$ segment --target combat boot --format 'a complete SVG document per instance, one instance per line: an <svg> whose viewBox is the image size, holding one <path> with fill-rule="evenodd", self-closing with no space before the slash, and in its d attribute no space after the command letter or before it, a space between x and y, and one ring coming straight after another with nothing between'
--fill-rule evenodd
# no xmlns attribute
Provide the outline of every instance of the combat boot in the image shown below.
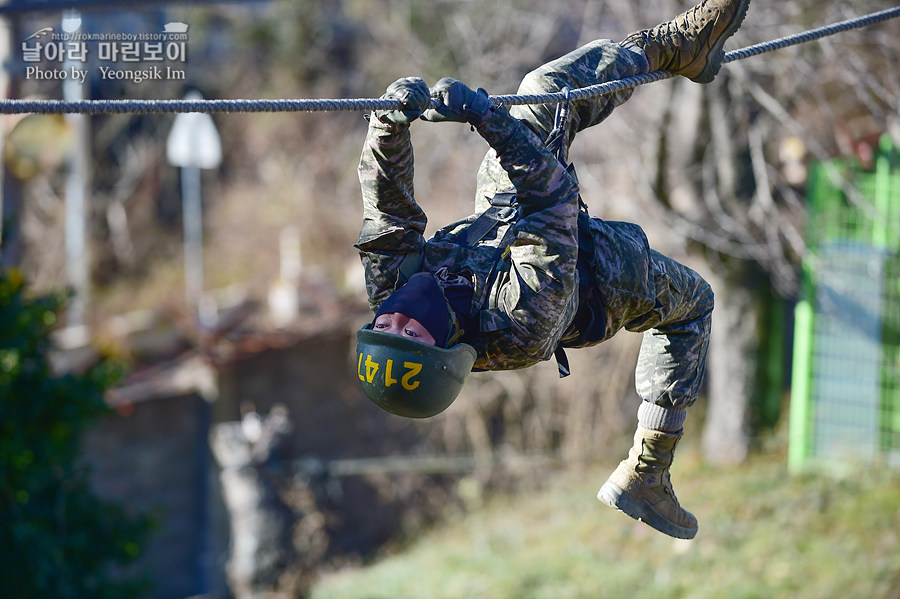
<svg viewBox="0 0 900 599"><path fill-rule="evenodd" d="M634 518L644 522L661 532L676 538L691 539L696 535L698 528L697 520L691 513L681 508L672 488L669 471L676 446L683 433L668 433L646 429L639 425L634 437L634 442L627 459L622 461L599 491L598 499Z"/></svg>
<svg viewBox="0 0 900 599"><path fill-rule="evenodd" d="M664 70L684 76L698 83L707 83L713 80L720 69L724 58L723 44L739 27L746 14L750 0L702 0L699 4L669 21L652 28L632 33L619 44L625 47L637 46L645 52L650 65L650 72Z"/></svg>

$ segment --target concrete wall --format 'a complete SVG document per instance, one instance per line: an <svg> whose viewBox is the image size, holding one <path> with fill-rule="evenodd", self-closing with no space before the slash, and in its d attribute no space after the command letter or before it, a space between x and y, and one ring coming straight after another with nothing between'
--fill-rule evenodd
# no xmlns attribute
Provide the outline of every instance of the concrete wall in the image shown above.
<svg viewBox="0 0 900 599"><path fill-rule="evenodd" d="M354 362L355 330L342 330L268 347L263 343L226 361L214 364L198 357L184 358L140 374L110 395L117 413L99 424L85 439L86 457L93 466L95 486L101 496L129 504L133 509L154 514L160 525L139 565L157 584L150 599L180 599L202 594L211 598L228 596L224 570L229 550L228 520L219 485L219 468L211 458L208 440L211 428L218 423L238 421L248 408L266 415L276 404L286 407L295 431L282 457L287 461L307 457L323 459L391 455L408 452L421 440L422 424L385 414L366 399L358 385ZM317 492L317 508L328 514L328 557L369 552L394 536L403 516L404 496L418 491L409 479L401 488L385 480L376 483L360 476L332 481L327 493Z"/></svg>
<svg viewBox="0 0 900 599"><path fill-rule="evenodd" d="M295 456L315 455L324 458L370 455L374 452L386 453L407 448L418 436L417 424L387 414L373 405L362 392L356 372L355 355L355 331L343 331L339 334L332 333L307 337L287 347L267 349L227 363L219 370L219 397L214 406L214 421L221 422L238 420L242 417L241 405L253 407L257 412L266 413L276 404L284 405L293 419L297 433L290 449Z"/></svg>
<svg viewBox="0 0 900 599"><path fill-rule="evenodd" d="M95 488L102 497L122 502L137 512L150 513L158 526L138 567L150 575L155 586L151 597L155 599L184 598L224 585L224 579L215 573L222 568L213 563L214 544L223 545L221 529L215 534L211 484L215 485L206 438L210 410L207 402L195 393L152 398L138 403L122 405L115 415L104 420L87 435L84 441L86 456L93 468Z"/></svg>

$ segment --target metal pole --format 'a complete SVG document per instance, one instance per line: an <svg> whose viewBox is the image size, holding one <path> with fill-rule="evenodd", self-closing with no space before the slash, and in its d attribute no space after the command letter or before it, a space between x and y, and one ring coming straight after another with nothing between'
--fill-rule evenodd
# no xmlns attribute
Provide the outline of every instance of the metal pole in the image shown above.
<svg viewBox="0 0 900 599"><path fill-rule="evenodd" d="M65 118L75 140L68 162L67 178L65 188L66 216L65 239L67 279L74 292L67 310L67 326L75 328L84 324L88 289L88 265L86 223L86 199L89 177L89 163L90 149L87 116L82 114L66 114ZM66 100L84 100L84 91L82 85L71 76L63 80L63 95ZM79 12L67 10L63 17L63 21L73 23L80 20ZM65 66L66 71L70 71L72 66L67 60Z"/></svg>
<svg viewBox="0 0 900 599"><path fill-rule="evenodd" d="M204 287L202 223L201 192L201 173L198 167L189 166L181 168L182 186L185 272L185 289L187 303L195 318L198 314L198 306Z"/></svg>
<svg viewBox="0 0 900 599"><path fill-rule="evenodd" d="M11 64L12 54L11 49L12 45L11 26L9 22L4 18L0 18L0 61L4 64ZM2 160L0 160L0 265L2 265L3 251L2 252L3 242L4 205L5 195L4 191L5 179L5 166ZM0 98L9 98L11 76L8 69L0 69ZM3 153L4 135L0 134L0 157Z"/></svg>

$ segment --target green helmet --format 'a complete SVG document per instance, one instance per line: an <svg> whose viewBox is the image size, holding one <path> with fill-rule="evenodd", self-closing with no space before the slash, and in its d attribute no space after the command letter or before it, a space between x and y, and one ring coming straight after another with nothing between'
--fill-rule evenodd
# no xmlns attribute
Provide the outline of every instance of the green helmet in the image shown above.
<svg viewBox="0 0 900 599"><path fill-rule="evenodd" d="M455 400L475 362L476 352L471 345L460 343L445 349L393 334L372 330L369 324L358 331L357 347L358 359L358 376L364 391L371 401L381 408L396 415L413 418L427 418L442 412Z"/></svg>

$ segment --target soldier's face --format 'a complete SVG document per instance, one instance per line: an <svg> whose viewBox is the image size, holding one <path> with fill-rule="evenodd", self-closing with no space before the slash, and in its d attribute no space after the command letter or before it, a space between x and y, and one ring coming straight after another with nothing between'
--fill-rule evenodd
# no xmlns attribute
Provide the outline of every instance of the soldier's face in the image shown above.
<svg viewBox="0 0 900 599"><path fill-rule="evenodd" d="M378 331L410 338L428 345L435 345L435 339L419 321L404 314L399 312L392 312L379 315L375 320L373 324L373 329Z"/></svg>

